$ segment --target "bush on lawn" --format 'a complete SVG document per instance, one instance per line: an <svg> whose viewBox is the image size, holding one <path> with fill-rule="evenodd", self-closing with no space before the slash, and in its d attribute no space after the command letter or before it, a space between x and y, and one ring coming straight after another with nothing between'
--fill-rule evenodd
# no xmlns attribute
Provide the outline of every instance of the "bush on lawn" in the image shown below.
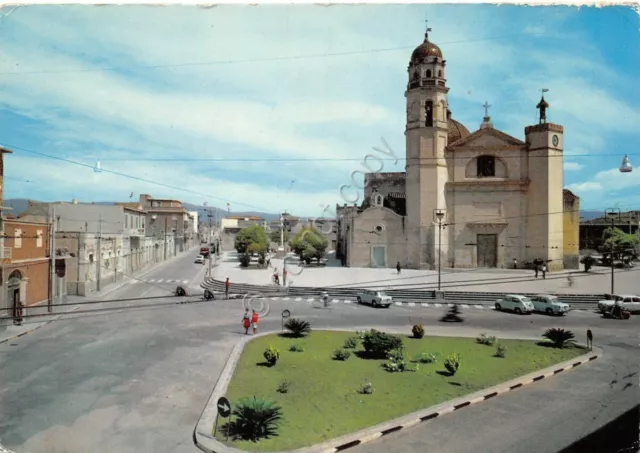
<svg viewBox="0 0 640 453"><path fill-rule="evenodd" d="M406 361L404 344L400 346L400 347L389 352L388 357L390 362L383 363L383 366L387 371L392 372L417 371L419 367L416 363L415 367L410 367Z"/></svg>
<svg viewBox="0 0 640 453"><path fill-rule="evenodd" d="M289 318L285 324L285 328L289 331L291 336L298 338L305 336L311 332L311 327L309 322L302 320L298 318Z"/></svg>
<svg viewBox="0 0 640 453"><path fill-rule="evenodd" d="M363 347L368 354L375 357L386 358L389 352L393 350L398 349L402 346L402 340L400 337L388 334L372 329L364 335L362 342Z"/></svg>
<svg viewBox="0 0 640 453"><path fill-rule="evenodd" d="M423 363L423 364L434 363L436 362L436 358L435 354L431 353L422 353L420 354L414 358L414 362Z"/></svg>
<svg viewBox="0 0 640 453"><path fill-rule="evenodd" d="M280 383L277 388L277 392L282 393L288 393L290 385L290 381L286 381L286 380Z"/></svg>
<svg viewBox="0 0 640 453"><path fill-rule="evenodd" d="M373 393L374 391L374 386L373 388L371 381L367 381L360 385L358 389L358 393L365 395L369 395Z"/></svg>
<svg viewBox="0 0 640 453"><path fill-rule="evenodd" d="M351 354L349 351L341 349L336 349L333 353L332 357L334 360L345 361L349 358Z"/></svg>
<svg viewBox="0 0 640 453"><path fill-rule="evenodd" d="M262 438L267 438L271 436L276 435L278 426L282 420L282 409L273 402L262 398L255 397L242 399L241 398L233 412L235 419L226 426L230 434L236 439L249 440L255 442Z"/></svg>
<svg viewBox="0 0 640 453"><path fill-rule="evenodd" d="M347 349L353 349L357 347L358 342L358 338L356 337L351 337L344 341L344 348Z"/></svg>
<svg viewBox="0 0 640 453"><path fill-rule="evenodd" d="M500 344L498 344L496 348L495 357L503 358L506 357L506 353L507 351L506 347Z"/></svg>
<svg viewBox="0 0 640 453"><path fill-rule="evenodd" d="M280 351L276 348L270 345L264 352L263 355L266 361L269 365L269 366L273 366L276 364L280 357Z"/></svg>
<svg viewBox="0 0 640 453"><path fill-rule="evenodd" d="M425 330L423 325L414 325L412 329L412 333L414 338L419 339L423 338L425 333Z"/></svg>
<svg viewBox="0 0 640 453"><path fill-rule="evenodd" d="M247 267L250 265L251 257L250 255L245 253L245 254L240 255L240 261L241 267Z"/></svg>
<svg viewBox="0 0 640 453"><path fill-rule="evenodd" d="M554 347L562 349L575 343L574 334L570 331L560 328L549 328L543 335L543 337L551 341Z"/></svg>
<svg viewBox="0 0 640 453"><path fill-rule="evenodd" d="M482 333L476 340L477 343L489 346L493 346L496 342L496 337L494 336L487 337L486 334Z"/></svg>
<svg viewBox="0 0 640 453"><path fill-rule="evenodd" d="M304 352L304 348L300 345L298 344L294 344L289 347L289 351L292 352Z"/></svg>
<svg viewBox="0 0 640 453"><path fill-rule="evenodd" d="M446 369L451 375L455 375L459 368L461 363L461 359L460 354L456 353L451 353L446 359L444 363L444 365Z"/></svg>

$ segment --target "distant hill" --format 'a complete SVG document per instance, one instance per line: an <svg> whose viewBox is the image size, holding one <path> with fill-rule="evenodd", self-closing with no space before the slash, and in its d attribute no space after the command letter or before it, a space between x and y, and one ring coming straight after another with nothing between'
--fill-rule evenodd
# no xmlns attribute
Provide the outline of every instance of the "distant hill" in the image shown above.
<svg viewBox="0 0 640 453"><path fill-rule="evenodd" d="M580 211L580 216L582 220L591 220L602 217L605 215L603 211L593 211L587 210L585 211Z"/></svg>
<svg viewBox="0 0 640 453"><path fill-rule="evenodd" d="M211 221L215 221L215 215L219 219L224 216L232 215L239 216L255 216L264 218L268 221L280 219L280 214L267 213L254 211L234 212L229 213L225 210L214 207L204 207L200 205L196 205L189 203L183 202L183 207L190 211L198 211L200 222L208 222L207 214L211 213L214 217ZM10 214L17 215L27 210L28 208L29 199L5 199L2 206L11 208ZM99 202L93 202L93 204L100 205L111 205L117 202L107 202L101 201ZM42 201L40 200L30 200L33 201ZM207 208L209 212L205 211ZM123 200L124 202L129 200Z"/></svg>

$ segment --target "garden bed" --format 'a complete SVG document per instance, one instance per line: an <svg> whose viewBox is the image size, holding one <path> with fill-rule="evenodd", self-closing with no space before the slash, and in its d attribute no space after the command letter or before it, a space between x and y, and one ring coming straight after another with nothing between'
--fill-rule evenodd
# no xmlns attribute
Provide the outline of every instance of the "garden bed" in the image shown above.
<svg viewBox="0 0 640 453"><path fill-rule="evenodd" d="M230 439L228 443L237 449L266 452L291 450L323 442L474 392L584 354L584 349L570 346L562 349L541 346L534 341L516 340L497 340L507 350L503 357L496 357L496 345L481 344L472 338L437 337L411 338L407 335L401 336L406 351L407 365L414 371L390 372L382 365L391 362L387 359L376 359L366 356L360 340L355 348L344 348L346 340L357 335L347 332L316 331L303 338L288 338L275 334L259 337L246 345L226 394L234 407L243 398L265 398L281 408L282 418L274 435L255 441ZM453 376L443 365L446 359L452 352L460 355L460 367ZM271 346L279 350L279 361L273 366L267 365L263 352ZM334 360L333 355L337 349L351 351L347 360ZM426 354L433 354L436 361L432 363L421 363L414 361L421 356L428 361ZM225 443L226 437L219 429L216 438ZM303 351L289 351L293 344L303 347ZM366 393L367 383L371 383L372 393Z"/></svg>

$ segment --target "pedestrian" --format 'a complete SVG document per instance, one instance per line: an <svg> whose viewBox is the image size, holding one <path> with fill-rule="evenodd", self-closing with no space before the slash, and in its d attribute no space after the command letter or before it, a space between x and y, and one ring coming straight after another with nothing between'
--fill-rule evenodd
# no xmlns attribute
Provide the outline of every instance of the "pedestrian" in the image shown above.
<svg viewBox="0 0 640 453"><path fill-rule="evenodd" d="M546 278L547 267L546 264L543 264L542 267L542 273L543 279L547 279Z"/></svg>
<svg viewBox="0 0 640 453"><path fill-rule="evenodd" d="M248 308L246 308L245 311L242 321L243 326L245 329L245 334L248 335L248 331L250 327L251 323L251 319Z"/></svg>
<svg viewBox="0 0 640 453"><path fill-rule="evenodd" d="M516 269L517 269L517 260L515 257L513 260L513 268Z"/></svg>
<svg viewBox="0 0 640 453"><path fill-rule="evenodd" d="M534 264L535 278L538 279L539 268L538 264Z"/></svg>
<svg viewBox="0 0 640 453"><path fill-rule="evenodd" d="M253 310L251 318L251 322L253 327L253 333L254 335L257 334L258 323L259 321L259 316L255 309Z"/></svg>
<svg viewBox="0 0 640 453"><path fill-rule="evenodd" d="M397 271L397 274L400 274L401 270L401 266L398 260L396 267Z"/></svg>
<svg viewBox="0 0 640 453"><path fill-rule="evenodd" d="M228 299L230 286L230 280L227 276L227 278L225 282L225 298Z"/></svg>

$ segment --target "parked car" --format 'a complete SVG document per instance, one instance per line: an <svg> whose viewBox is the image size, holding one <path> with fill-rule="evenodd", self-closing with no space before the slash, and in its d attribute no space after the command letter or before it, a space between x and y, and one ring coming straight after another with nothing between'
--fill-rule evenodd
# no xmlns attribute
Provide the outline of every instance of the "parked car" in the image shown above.
<svg viewBox="0 0 640 453"><path fill-rule="evenodd" d="M203 255L198 255L195 260L195 263L202 264L204 264L205 263L205 259Z"/></svg>
<svg viewBox="0 0 640 453"><path fill-rule="evenodd" d="M500 299L496 301L495 305L495 309L498 311L506 310L513 311L518 314L531 314L534 310L534 306L532 302L528 297L520 295L513 295L509 294Z"/></svg>
<svg viewBox="0 0 640 453"><path fill-rule="evenodd" d="M208 247L201 247L200 252L200 256L206 257L209 256L210 252L210 248Z"/></svg>
<svg viewBox="0 0 640 453"><path fill-rule="evenodd" d="M636 295L615 295L609 300L602 300L598 302L598 308L600 312L610 311L616 301L619 301L621 306L629 311L634 312L640 311L640 297Z"/></svg>
<svg viewBox="0 0 640 453"><path fill-rule="evenodd" d="M367 304L371 305L375 307L381 307L386 308L390 307L393 302L393 298L382 291L372 290L365 290L357 295L357 304Z"/></svg>
<svg viewBox="0 0 640 453"><path fill-rule="evenodd" d="M561 302L560 301L557 296L549 295L538 295L530 297L530 299L534 307L534 311L539 312L545 313L548 315L558 315L562 316L569 312L570 308L569 304Z"/></svg>

